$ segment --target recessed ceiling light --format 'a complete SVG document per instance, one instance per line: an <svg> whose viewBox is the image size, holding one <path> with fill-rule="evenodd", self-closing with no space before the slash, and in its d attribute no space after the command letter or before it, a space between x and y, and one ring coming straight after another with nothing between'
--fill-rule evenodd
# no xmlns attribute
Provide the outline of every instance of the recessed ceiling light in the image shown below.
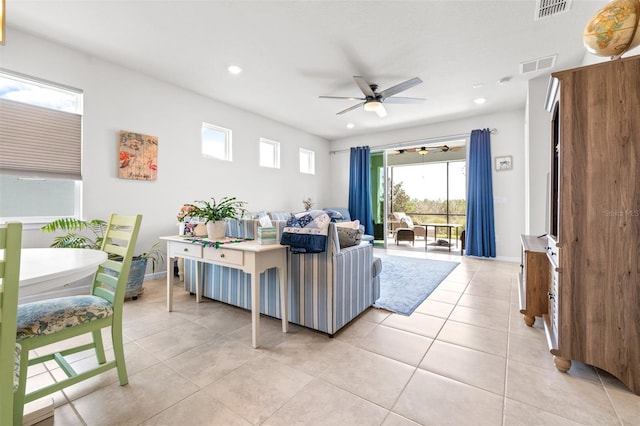
<svg viewBox="0 0 640 426"><path fill-rule="evenodd" d="M237 75L241 73L243 69L236 65L230 65L228 68L228 72L234 75Z"/></svg>
<svg viewBox="0 0 640 426"><path fill-rule="evenodd" d="M350 129L351 129L355 127L356 126L352 123L349 123L345 126Z"/></svg>
<svg viewBox="0 0 640 426"><path fill-rule="evenodd" d="M474 102L479 105L485 103L486 101L486 99L484 98L478 98L474 99Z"/></svg>
<svg viewBox="0 0 640 426"><path fill-rule="evenodd" d="M484 87L484 83L477 83L472 86L473 89L476 89Z"/></svg>

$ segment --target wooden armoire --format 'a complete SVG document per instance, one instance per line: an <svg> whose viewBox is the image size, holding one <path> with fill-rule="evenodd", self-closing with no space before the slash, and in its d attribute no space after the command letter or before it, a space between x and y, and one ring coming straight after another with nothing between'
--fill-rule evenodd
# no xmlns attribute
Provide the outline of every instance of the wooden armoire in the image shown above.
<svg viewBox="0 0 640 426"><path fill-rule="evenodd" d="M567 372L573 359L600 368L617 377L636 394L640 394L640 56L634 56L552 74L547 106L552 115L552 153L549 192L549 223L547 253L550 262L549 299L548 313L543 316L550 350L559 370Z"/></svg>

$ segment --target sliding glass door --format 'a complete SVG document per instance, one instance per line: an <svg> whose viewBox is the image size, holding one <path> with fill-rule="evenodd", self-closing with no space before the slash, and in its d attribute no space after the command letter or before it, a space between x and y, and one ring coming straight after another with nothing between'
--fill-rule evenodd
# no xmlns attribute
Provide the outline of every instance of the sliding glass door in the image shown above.
<svg viewBox="0 0 640 426"><path fill-rule="evenodd" d="M385 212L385 152L377 152L375 153L371 153L370 158L371 176L372 214L374 226L374 240L384 240Z"/></svg>
<svg viewBox="0 0 640 426"><path fill-rule="evenodd" d="M393 239L393 231L388 223L391 213L404 213L409 216L415 225L431 223L450 223L462 225L463 230L466 224L466 140L448 141L449 145L389 149L382 152L371 153L371 188L373 208L374 234L376 241L384 241L385 246L389 238ZM428 239L437 239L443 236L430 233Z"/></svg>
<svg viewBox="0 0 640 426"><path fill-rule="evenodd" d="M466 161L452 161L403 166L390 166L392 178L390 212L396 211L405 213L411 217L414 223L455 223L464 225L466 210L466 182L465 177Z"/></svg>

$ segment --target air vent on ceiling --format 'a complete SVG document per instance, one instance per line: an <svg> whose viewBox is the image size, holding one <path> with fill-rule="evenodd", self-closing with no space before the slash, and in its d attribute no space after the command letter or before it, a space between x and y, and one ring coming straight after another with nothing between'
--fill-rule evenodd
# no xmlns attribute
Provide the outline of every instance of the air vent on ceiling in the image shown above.
<svg viewBox="0 0 640 426"><path fill-rule="evenodd" d="M546 57L540 58L530 61L520 63L520 73L525 74L546 69L553 68L557 59L557 55L554 55Z"/></svg>
<svg viewBox="0 0 640 426"><path fill-rule="evenodd" d="M545 19L546 18L569 11L572 0L536 0L535 15L534 19L537 20Z"/></svg>

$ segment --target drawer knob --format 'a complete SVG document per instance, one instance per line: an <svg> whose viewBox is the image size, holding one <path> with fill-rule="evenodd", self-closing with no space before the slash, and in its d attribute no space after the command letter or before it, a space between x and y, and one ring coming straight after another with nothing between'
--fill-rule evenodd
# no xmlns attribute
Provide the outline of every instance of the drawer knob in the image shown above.
<svg viewBox="0 0 640 426"><path fill-rule="evenodd" d="M184 252L188 252L190 250L188 248L184 248L183 250Z"/></svg>
<svg viewBox="0 0 640 426"><path fill-rule="evenodd" d="M220 255L221 258L224 258L225 256L224 252L223 254L222 252Z"/></svg>

